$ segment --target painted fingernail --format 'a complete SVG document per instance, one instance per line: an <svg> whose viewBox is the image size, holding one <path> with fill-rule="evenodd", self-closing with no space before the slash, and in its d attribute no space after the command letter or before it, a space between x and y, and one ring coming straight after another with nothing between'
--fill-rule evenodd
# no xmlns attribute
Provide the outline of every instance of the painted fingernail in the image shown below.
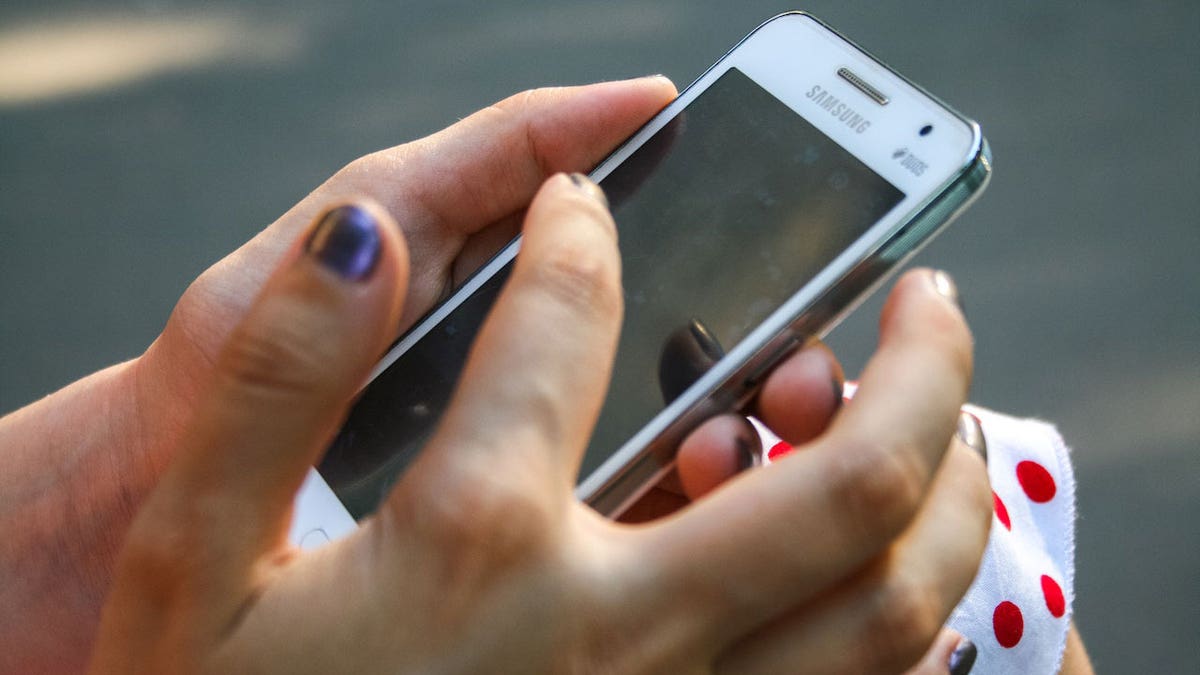
<svg viewBox="0 0 1200 675"><path fill-rule="evenodd" d="M692 318L688 324L673 331L666 340L660 353L658 375L660 389L665 404L669 404L711 369L714 364L724 355L724 350L708 328L698 318Z"/></svg>
<svg viewBox="0 0 1200 675"><path fill-rule="evenodd" d="M960 441L974 450L981 456L986 464L988 457L986 441L978 418L970 412L961 411L958 420L956 434Z"/></svg>
<svg viewBox="0 0 1200 675"><path fill-rule="evenodd" d="M688 329L695 341L695 344L703 351L704 355L714 363L725 355L723 348L707 326L702 323L698 318L692 318L688 324Z"/></svg>
<svg viewBox="0 0 1200 675"><path fill-rule="evenodd" d="M332 209L323 216L314 228L305 246L305 251L323 265L345 279L358 282L368 277L374 270L380 258L382 245L376 220L369 212L358 206L348 205Z"/></svg>
<svg viewBox="0 0 1200 675"><path fill-rule="evenodd" d="M959 307L960 311L965 309L956 284L948 273L942 270L935 270L932 274L932 281L937 292L944 297L950 300Z"/></svg>
<svg viewBox="0 0 1200 675"><path fill-rule="evenodd" d="M758 463L756 443L748 437L743 435L738 435L735 439L737 454L737 470L740 472L750 468Z"/></svg>
<svg viewBox="0 0 1200 675"><path fill-rule="evenodd" d="M948 663L948 667L951 675L965 675L971 671L976 660L978 652L974 643L968 639L964 637L949 658Z"/></svg>
<svg viewBox="0 0 1200 675"><path fill-rule="evenodd" d="M575 186L588 194L608 208L608 201L604 192L597 184L584 174L578 173L572 173L567 176Z"/></svg>

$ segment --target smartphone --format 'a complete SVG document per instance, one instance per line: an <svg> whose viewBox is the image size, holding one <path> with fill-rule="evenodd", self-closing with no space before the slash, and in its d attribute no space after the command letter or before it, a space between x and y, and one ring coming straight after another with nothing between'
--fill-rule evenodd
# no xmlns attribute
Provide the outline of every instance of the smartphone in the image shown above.
<svg viewBox="0 0 1200 675"><path fill-rule="evenodd" d="M990 155L980 128L809 14L796 12L773 17L754 30L590 173L607 193L619 232L626 310L611 385L578 479L576 496L605 515L616 516L672 468L675 447L689 431L711 415L745 406L771 367L811 337L823 335L982 191L990 175ZM429 438L450 398L475 336L509 274L520 245L518 237L398 340L375 368L342 429L299 493L291 537L308 548L350 531L380 503Z"/></svg>

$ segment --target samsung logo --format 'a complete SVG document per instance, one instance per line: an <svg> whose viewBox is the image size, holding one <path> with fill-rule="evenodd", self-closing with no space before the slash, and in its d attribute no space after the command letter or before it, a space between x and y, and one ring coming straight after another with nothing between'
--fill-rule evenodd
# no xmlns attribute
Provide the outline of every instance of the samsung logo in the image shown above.
<svg viewBox="0 0 1200 675"><path fill-rule="evenodd" d="M866 131L870 126L870 122L840 100L818 85L814 85L806 94L806 98L810 99L822 109L826 111L860 134Z"/></svg>

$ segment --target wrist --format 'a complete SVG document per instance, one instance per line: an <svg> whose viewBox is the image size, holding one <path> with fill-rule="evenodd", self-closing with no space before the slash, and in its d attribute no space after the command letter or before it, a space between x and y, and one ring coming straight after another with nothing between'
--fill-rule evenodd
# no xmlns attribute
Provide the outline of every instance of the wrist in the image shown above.
<svg viewBox="0 0 1200 675"><path fill-rule="evenodd" d="M0 550L0 578L16 580L0 589L0 603L14 622L0 622L0 641L23 652L16 661L62 666L78 663L85 656L111 577L112 566L132 518L157 478L164 462L161 439L147 434L145 397L138 390L140 360L136 359L97 372L0 419L0 528L6 539Z"/></svg>

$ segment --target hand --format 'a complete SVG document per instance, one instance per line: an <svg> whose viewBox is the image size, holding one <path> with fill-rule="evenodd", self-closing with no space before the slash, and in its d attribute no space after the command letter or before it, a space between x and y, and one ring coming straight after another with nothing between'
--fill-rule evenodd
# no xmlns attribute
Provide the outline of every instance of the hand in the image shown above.
<svg viewBox="0 0 1200 675"><path fill-rule="evenodd" d="M101 629L94 672L181 670L524 672L556 671L655 672L901 669L917 661L972 577L988 530L990 497L979 457L951 438L970 375L970 339L960 313L924 271L905 276L885 308L879 351L864 374L858 395L823 434L768 470L744 473L673 516L638 527L605 521L572 499L574 476L603 397L622 313L615 230L594 189L559 176L547 183L529 208L518 265L476 343L456 394L440 429L379 511L351 536L303 556L285 541L292 497L401 317L407 264L404 244L382 208L335 209L306 241L323 242L347 219L377 222L378 257L371 274L338 275L324 244L296 244L215 358L215 374L179 441L174 462L132 527Z"/></svg>
<svg viewBox="0 0 1200 675"><path fill-rule="evenodd" d="M433 136L355 160L248 243L204 272L180 299L163 332L141 357L98 373L0 420L0 529L6 536L0 551L0 578L19 581L0 586L0 640L9 647L0 658L0 673L12 662L24 672L64 672L81 668L87 656L116 555L131 520L173 456L172 451L210 381L217 354L291 244L322 207L358 196L374 200L395 217L414 255L403 315L393 318L392 334L404 329L513 235L535 190L554 172L588 170L674 96L674 86L663 77L578 87L529 91L490 107Z"/></svg>
<svg viewBox="0 0 1200 675"><path fill-rule="evenodd" d="M432 136L362 157L350 163L248 243L203 273L182 297L159 340L149 350L141 366L165 382L160 395L171 389L186 391L184 410L190 411L196 389L205 385L212 361L234 327L238 324L286 249L324 206L356 198L372 199L393 216L412 252L412 274L403 313L391 330L399 334L518 233L523 213L537 188L554 172L587 171L675 96L674 86L662 76L579 87L543 89L524 92L483 110Z"/></svg>

